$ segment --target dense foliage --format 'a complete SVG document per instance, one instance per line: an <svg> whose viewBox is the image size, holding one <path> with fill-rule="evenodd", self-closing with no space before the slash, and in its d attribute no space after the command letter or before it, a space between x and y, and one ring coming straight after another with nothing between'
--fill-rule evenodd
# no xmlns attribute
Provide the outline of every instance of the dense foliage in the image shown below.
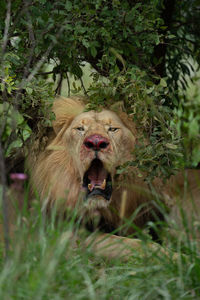
<svg viewBox="0 0 200 300"><path fill-rule="evenodd" d="M187 122L187 109L184 101L184 93L180 94L180 87L186 90L189 78L194 72L194 65L199 63L199 30L198 5L197 1L164 1L96 0L62 0L58 1L32 0L1 1L0 6L1 70L1 92L0 99L1 129L0 133L3 156L9 157L16 148L21 149L22 145L32 131L36 134L45 126L49 126L50 116L47 109L55 93L59 94L63 88L62 83L65 78L68 84L67 93L78 92L89 96L89 109L96 109L102 106L109 106L120 101L126 110L136 122L138 128L144 130L150 142L149 146L145 148L142 139L136 150L136 159L133 163L149 173L151 177L162 174L168 176L185 161L191 165L191 152L182 157L180 136L184 130L183 122ZM83 80L83 67L87 61L92 67L90 88L85 88ZM194 139L199 135L199 123L198 114L194 113L195 124L196 128ZM172 122L175 106L180 118ZM189 107L194 112L199 103L199 99ZM196 156L192 161L192 165L197 165L200 157ZM77 88L76 83L72 84L75 80L81 80L81 88ZM57 80L57 86L53 85L50 79ZM190 144L188 139L181 144ZM177 132L176 122L181 130ZM198 145L194 143L196 153ZM47 72L47 64L51 65Z"/></svg>

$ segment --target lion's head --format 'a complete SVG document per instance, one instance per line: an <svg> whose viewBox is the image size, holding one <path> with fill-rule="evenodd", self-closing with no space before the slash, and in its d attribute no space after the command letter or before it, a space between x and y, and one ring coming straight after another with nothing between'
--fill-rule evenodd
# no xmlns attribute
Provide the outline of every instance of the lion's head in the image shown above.
<svg viewBox="0 0 200 300"><path fill-rule="evenodd" d="M112 184L117 166L130 159L130 154L134 147L135 139L132 133L124 124L118 116L113 111L103 110L101 112L91 111L87 112L83 112L75 117L64 133L62 137L64 145L68 150L80 175L82 186L86 192L88 198L96 196L101 197L107 201L111 200L112 190Z"/></svg>

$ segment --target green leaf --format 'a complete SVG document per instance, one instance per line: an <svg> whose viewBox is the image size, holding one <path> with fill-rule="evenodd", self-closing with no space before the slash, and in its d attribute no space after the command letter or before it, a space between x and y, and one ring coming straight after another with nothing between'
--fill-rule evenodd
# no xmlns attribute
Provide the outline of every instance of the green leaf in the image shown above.
<svg viewBox="0 0 200 300"><path fill-rule="evenodd" d="M166 143L165 146L170 149L174 150L178 148L178 146L170 143Z"/></svg>
<svg viewBox="0 0 200 300"><path fill-rule="evenodd" d="M91 54L93 57L96 57L97 53L97 51L95 47L92 47L90 48Z"/></svg>
<svg viewBox="0 0 200 300"><path fill-rule="evenodd" d="M167 87L167 83L164 78L161 78L160 82L160 86L165 87Z"/></svg>
<svg viewBox="0 0 200 300"><path fill-rule="evenodd" d="M26 88L27 93L31 95L33 91L33 89L29 87Z"/></svg>

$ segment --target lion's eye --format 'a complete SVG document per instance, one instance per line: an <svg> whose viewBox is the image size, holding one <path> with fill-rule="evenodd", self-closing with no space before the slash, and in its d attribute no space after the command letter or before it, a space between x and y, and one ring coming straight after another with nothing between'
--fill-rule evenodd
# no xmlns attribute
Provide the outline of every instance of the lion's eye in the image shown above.
<svg viewBox="0 0 200 300"><path fill-rule="evenodd" d="M109 126L108 131L113 132L115 132L119 130L119 128L114 127L110 127Z"/></svg>
<svg viewBox="0 0 200 300"><path fill-rule="evenodd" d="M77 127L76 130L83 132L84 131L84 127L80 126L82 127Z"/></svg>

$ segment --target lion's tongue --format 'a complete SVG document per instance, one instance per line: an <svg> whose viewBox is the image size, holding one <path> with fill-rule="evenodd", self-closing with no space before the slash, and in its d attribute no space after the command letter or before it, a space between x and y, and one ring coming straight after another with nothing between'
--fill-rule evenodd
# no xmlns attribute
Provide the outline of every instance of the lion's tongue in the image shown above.
<svg viewBox="0 0 200 300"><path fill-rule="evenodd" d="M89 171L88 177L90 180L90 184L88 186L89 190L91 191L96 187L103 189L105 189L107 175L107 171L99 165L100 166L96 165L95 167L91 167Z"/></svg>

